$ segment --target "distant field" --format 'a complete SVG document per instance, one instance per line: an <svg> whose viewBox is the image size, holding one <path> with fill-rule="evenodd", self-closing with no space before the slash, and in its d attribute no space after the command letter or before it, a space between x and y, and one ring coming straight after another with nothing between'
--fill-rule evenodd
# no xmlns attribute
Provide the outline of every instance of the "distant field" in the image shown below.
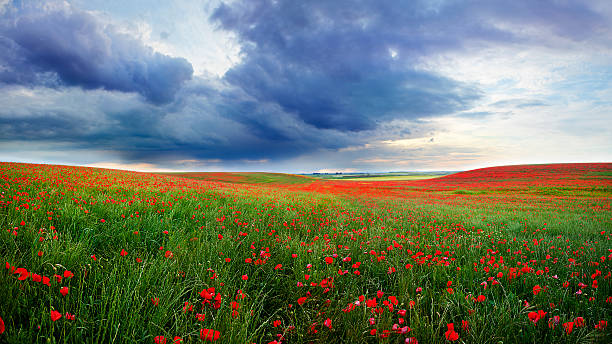
<svg viewBox="0 0 612 344"><path fill-rule="evenodd" d="M359 181L391 181L414 180L419 180L437 178L441 177L441 175L432 175L424 174L422 175L394 175L386 176L382 175L368 176L359 176L340 178L334 178L334 180Z"/></svg>
<svg viewBox="0 0 612 344"><path fill-rule="evenodd" d="M185 172L169 173L158 173L158 174L170 176L187 178L208 181L229 183L244 184L302 184L311 183L314 179L306 176L280 173L256 172Z"/></svg>

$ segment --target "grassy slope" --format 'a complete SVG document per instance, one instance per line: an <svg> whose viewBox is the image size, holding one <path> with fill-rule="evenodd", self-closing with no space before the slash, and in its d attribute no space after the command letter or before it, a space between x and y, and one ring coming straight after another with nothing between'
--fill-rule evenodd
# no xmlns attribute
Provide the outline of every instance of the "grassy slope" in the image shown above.
<svg viewBox="0 0 612 344"><path fill-rule="evenodd" d="M335 193L291 192L275 187L212 183L173 177L79 168L1 164L2 188L0 223L0 260L52 278L50 288L30 279L21 282L8 269L0 274L0 295L11 295L0 300L0 315L8 328L0 340L13 343L34 342L153 342L154 336L181 337L188 342L196 342L201 328L219 329L222 343L267 343L284 334L286 342L402 343L412 335L422 343L443 343L448 323L454 323L462 341L479 343L576 342L611 342L610 331L594 330L598 320L612 320L608 296L612 295L610 272L609 254L611 225L610 192L604 197L537 199L546 200L545 207L538 202L497 203L477 195L448 195L438 199L422 194L375 198L354 198ZM412 329L408 334L392 334L385 339L379 336L399 321L399 315L381 304L391 295L400 300L394 309L406 309L405 324ZM348 313L342 310L359 298L376 299L378 289L385 293L376 301L382 312L374 314L362 304ZM201 290L212 286L222 294L219 310L209 305L202 309ZM571 335L564 334L562 324L580 316L585 318L587 326L574 329ZM76 320L49 320L51 309L76 314ZM541 308L549 314L534 326L526 315ZM309 285L334 277L331 289ZM598 289L591 288L591 275L601 270ZM512 268L528 267L519 277L508 279ZM52 277L67 270L75 275L58 282ZM447 185L469 189L469 182L450 180ZM555 314L561 321L553 330L546 324ZM534 296L533 287L538 284L547 290ZM59 294L60 286L69 286L68 296ZM323 258L339 254L329 266ZM197 321L195 313L206 314L205 321ZM332 321L331 330L322 324L327 317ZM477 295L485 295L485 302L473 302ZM239 303L234 319L231 301ZM307 301L300 307L296 299L305 296ZM462 321L469 321L469 331L461 328ZM610 186L610 177L598 183ZM246 297L235 298L239 289ZM272 326L275 320L282 320L279 327ZM160 299L156 307L150 299ZM451 280L452 294L446 288ZM338 269L349 271L339 276ZM494 287L491 278L501 283Z"/></svg>
<svg viewBox="0 0 612 344"><path fill-rule="evenodd" d="M352 177L338 178L334 180L357 181L390 181L413 180L421 180L426 179L439 178L441 175L433 175L424 174L420 175L412 175L390 176L383 176L385 175L377 176Z"/></svg>
<svg viewBox="0 0 612 344"><path fill-rule="evenodd" d="M244 184L281 184L285 185L292 184L299 184L310 183L314 180L309 177L291 174L260 172L179 172L175 173L158 173L164 175L180 177L208 181Z"/></svg>

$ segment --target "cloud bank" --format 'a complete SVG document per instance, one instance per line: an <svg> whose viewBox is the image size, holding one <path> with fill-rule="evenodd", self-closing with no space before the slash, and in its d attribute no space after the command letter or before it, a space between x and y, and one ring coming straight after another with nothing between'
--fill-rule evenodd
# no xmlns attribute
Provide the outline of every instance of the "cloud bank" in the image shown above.
<svg viewBox="0 0 612 344"><path fill-rule="evenodd" d="M106 25L89 13L59 3L54 5L35 4L33 5L21 4L9 7L5 12L0 25L0 63L3 67L0 73L0 82L33 86L75 86L87 89L103 89L139 93L148 101L157 104L170 103L176 93L193 74L192 66L187 60L160 54L132 37L117 31L112 25Z"/></svg>

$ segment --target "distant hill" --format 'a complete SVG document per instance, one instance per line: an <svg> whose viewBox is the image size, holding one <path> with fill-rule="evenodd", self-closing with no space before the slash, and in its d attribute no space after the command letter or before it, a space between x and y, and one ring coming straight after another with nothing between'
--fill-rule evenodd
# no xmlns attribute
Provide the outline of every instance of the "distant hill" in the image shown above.
<svg viewBox="0 0 612 344"><path fill-rule="evenodd" d="M305 184L313 182L315 179L310 177L298 175L281 173L255 172L179 172L175 173L156 173L164 175L208 181L241 184L278 184L282 185Z"/></svg>

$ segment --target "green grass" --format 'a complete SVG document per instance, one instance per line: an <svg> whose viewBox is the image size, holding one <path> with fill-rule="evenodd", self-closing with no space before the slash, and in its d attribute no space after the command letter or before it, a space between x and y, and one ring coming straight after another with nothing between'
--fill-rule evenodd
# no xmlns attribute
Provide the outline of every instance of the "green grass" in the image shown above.
<svg viewBox="0 0 612 344"><path fill-rule="evenodd" d="M239 184L301 184L311 183L313 179L309 177L299 175L279 173L259 172L168 172L166 173L159 173L157 174L201 180Z"/></svg>
<svg viewBox="0 0 612 344"><path fill-rule="evenodd" d="M356 181L395 181L412 180L416 180L431 179L440 177L440 175L433 175L423 174L421 175L407 175L375 176L354 176L339 178L334 178L339 180Z"/></svg>

